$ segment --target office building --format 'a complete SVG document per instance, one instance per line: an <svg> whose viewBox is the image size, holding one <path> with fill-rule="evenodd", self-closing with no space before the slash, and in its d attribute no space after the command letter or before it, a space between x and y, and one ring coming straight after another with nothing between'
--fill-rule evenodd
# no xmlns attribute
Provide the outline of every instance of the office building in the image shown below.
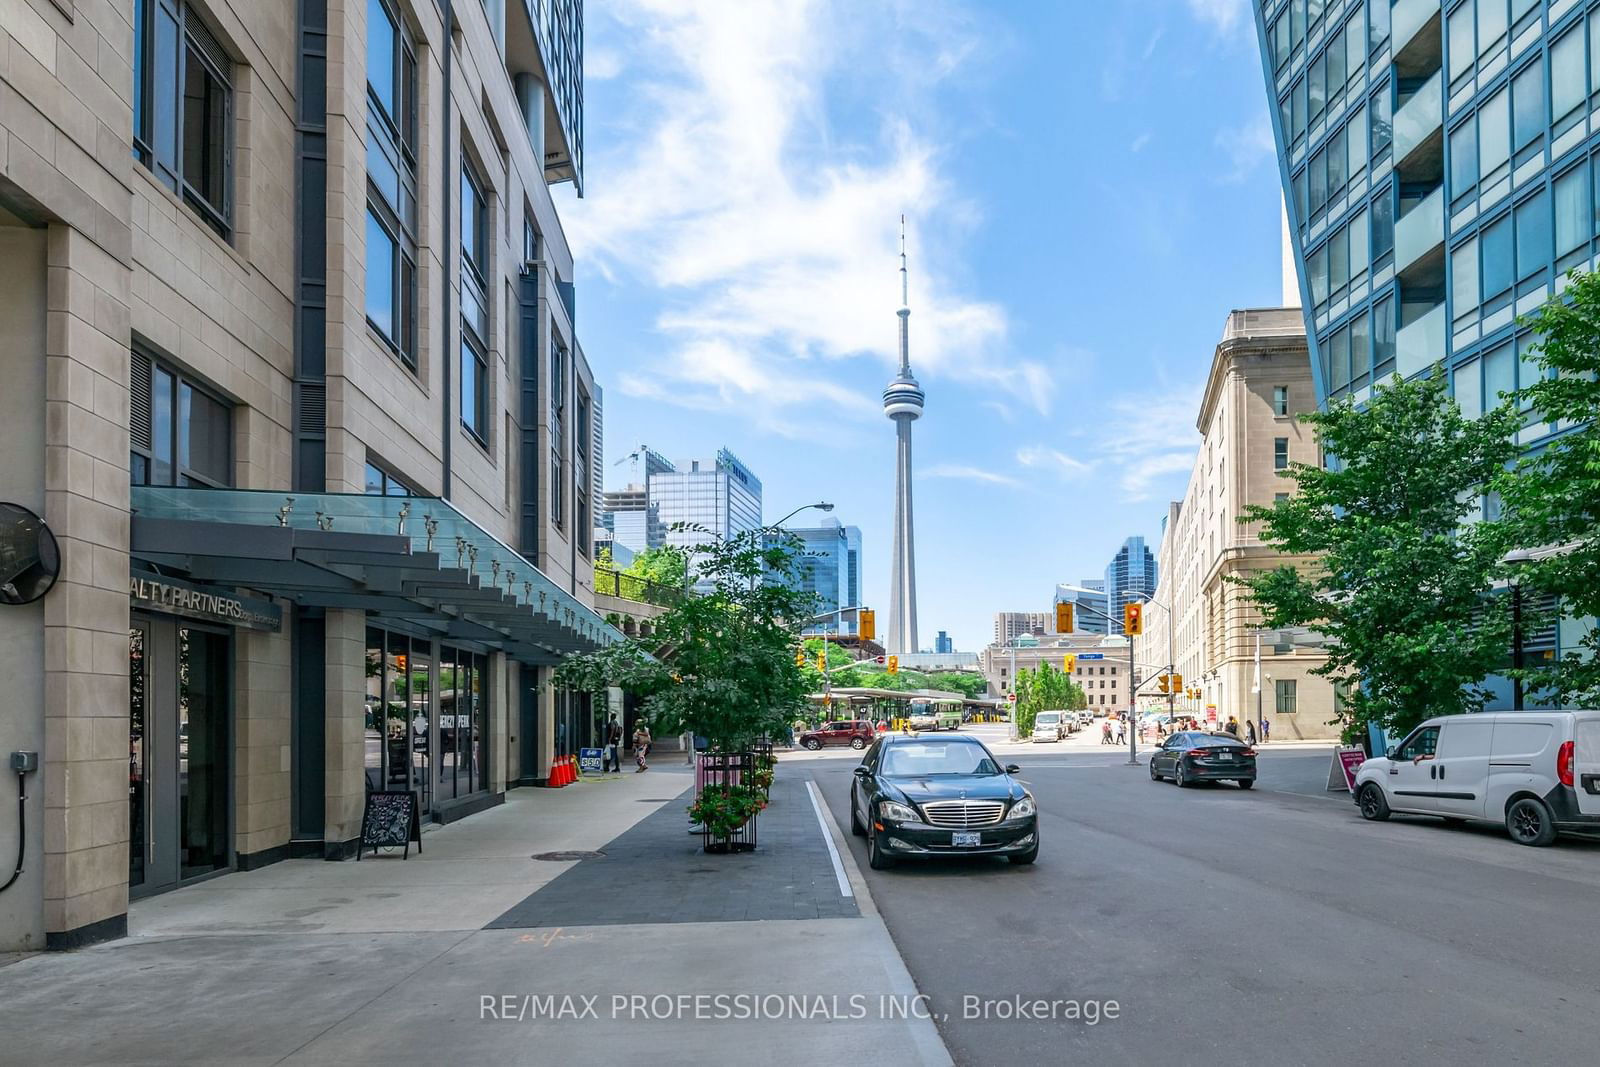
<svg viewBox="0 0 1600 1067"><path fill-rule="evenodd" d="M1568 270L1596 268L1600 125L1591 115L1591 94L1600 82L1600 8L1573 0L1412 0L1327 3L1303 0L1256 0L1254 7L1299 280L1318 402L1350 396L1358 404L1390 376L1413 377L1442 362L1457 401L1471 415L1496 405L1501 394L1530 384L1541 371L1529 357L1533 336L1516 321L1562 290ZM1536 449L1557 427L1531 420L1520 433L1520 443ZM1541 635L1539 652L1558 654L1573 620L1563 620L1560 635ZM1491 708L1509 706L1510 683L1490 678Z"/></svg>
<svg viewBox="0 0 1600 1067"><path fill-rule="evenodd" d="M949 636L946 631L941 630L937 633L934 650L934 654L945 655L955 652L953 641Z"/></svg>
<svg viewBox="0 0 1600 1067"><path fill-rule="evenodd" d="M1157 562L1142 536L1133 536L1126 539L1106 569L1104 583L1106 594L1109 633L1122 633L1124 608L1126 604L1153 595L1157 584Z"/></svg>
<svg viewBox="0 0 1600 1067"><path fill-rule="evenodd" d="M1018 637L1029 636L1042 636L1052 632L1054 625L1054 618L1051 613L1041 612L997 612L994 617L994 643L1002 646Z"/></svg>
<svg viewBox="0 0 1600 1067"><path fill-rule="evenodd" d="M821 617L803 630L808 634L858 634L858 610L861 606L861 582L862 536L859 527L842 525L837 519L825 518L817 526L785 527L782 533L800 540L796 568L799 587L817 597L813 612Z"/></svg>
<svg viewBox="0 0 1600 1067"><path fill-rule="evenodd" d="M664 457L645 446L640 446L629 458L636 464L642 463L642 481L632 482L620 490L605 491L598 496L601 501L600 522L612 535L612 541L636 554L666 544L666 528L659 515L659 507L650 501L649 480L658 474L675 471L675 466Z"/></svg>
<svg viewBox="0 0 1600 1067"><path fill-rule="evenodd" d="M918 653L912 474L912 423L921 417L926 396L912 373L909 361L909 306L907 261L905 249L905 219L901 216L901 265L902 301L897 313L899 320L899 372L882 393L885 414L895 423L897 446L895 485L895 511L891 584L891 600L886 645L890 653Z"/></svg>
<svg viewBox="0 0 1600 1067"><path fill-rule="evenodd" d="M599 391L574 327L573 263L548 184L582 179L581 3L456 4L448 25L438 5L410 0L346 0L333 4L189 0L23 3L0 16L0 294L7 383L0 395L0 497L42 514L60 545L61 581L38 602L0 609L0 671L7 693L0 749L42 752L41 772L29 776L24 874L0 900L0 951L81 945L125 933L130 898L291 857L352 857L369 790L411 792L424 821L452 821L502 802L507 789L546 780L553 756L593 739L599 708L548 683L562 657L621 637L590 608ZM16 827L0 820L0 855L14 855ZM0 784L0 807L14 811L14 776Z"/></svg>
<svg viewBox="0 0 1600 1067"><path fill-rule="evenodd" d="M1155 602L1144 611L1144 634L1136 639L1136 661L1157 665L1174 664L1186 691L1173 700L1174 710L1213 724L1256 718L1255 655L1261 614L1236 581L1282 566L1314 566L1313 558L1285 556L1260 541L1260 523L1241 524L1235 520L1249 505L1271 505L1294 489L1280 474L1293 462L1316 463L1317 449L1313 432L1296 417L1317 407L1302 318L1297 308L1232 311L1214 353L1196 422L1202 438L1182 500L1171 502L1162 523ZM1289 631L1262 632L1262 711L1277 739L1336 737L1332 683L1313 673L1327 657ZM1141 704L1167 703L1160 693L1147 687L1141 695Z"/></svg>
<svg viewBox="0 0 1600 1067"><path fill-rule="evenodd" d="M979 668L988 682L990 695L1003 696L1014 688L1016 674L1023 670L1037 670L1047 662L1053 670L1066 670L1068 654L1077 658L1072 673L1073 680L1083 687L1089 709L1101 715L1127 710L1129 669L1127 641L1119 635L1074 634L1038 637L1021 635L1008 645L990 644L979 656ZM1136 680L1144 675L1142 669L1136 669L1133 676Z"/></svg>
<svg viewBox="0 0 1600 1067"><path fill-rule="evenodd" d="M717 539L726 539L762 528L762 486L760 481L729 449L723 448L712 459L692 460L678 465L674 470L657 472L648 479L648 499L663 530L663 543L686 549Z"/></svg>
<svg viewBox="0 0 1600 1067"><path fill-rule="evenodd" d="M1069 603L1074 606L1074 632L1104 635L1110 632L1107 619L1108 609L1104 578L1093 578L1074 583L1080 588L1073 588L1068 585L1057 585L1052 604ZM1054 622L1052 614L1051 626L1053 630Z"/></svg>

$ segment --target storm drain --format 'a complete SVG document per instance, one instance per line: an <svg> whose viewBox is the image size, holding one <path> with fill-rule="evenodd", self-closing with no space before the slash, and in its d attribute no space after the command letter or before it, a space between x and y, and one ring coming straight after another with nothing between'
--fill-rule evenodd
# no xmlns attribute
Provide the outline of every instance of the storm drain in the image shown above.
<svg viewBox="0 0 1600 1067"><path fill-rule="evenodd" d="M586 851L575 850L571 851L557 851L534 854L531 858L538 861L569 862L601 857L606 854L602 851Z"/></svg>

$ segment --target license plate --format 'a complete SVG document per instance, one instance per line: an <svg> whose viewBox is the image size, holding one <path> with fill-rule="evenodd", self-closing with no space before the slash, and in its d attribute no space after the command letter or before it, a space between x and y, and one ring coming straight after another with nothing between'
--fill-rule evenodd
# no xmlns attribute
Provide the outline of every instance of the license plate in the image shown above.
<svg viewBox="0 0 1600 1067"><path fill-rule="evenodd" d="M952 837L952 847L972 847L981 845L981 832L953 832Z"/></svg>

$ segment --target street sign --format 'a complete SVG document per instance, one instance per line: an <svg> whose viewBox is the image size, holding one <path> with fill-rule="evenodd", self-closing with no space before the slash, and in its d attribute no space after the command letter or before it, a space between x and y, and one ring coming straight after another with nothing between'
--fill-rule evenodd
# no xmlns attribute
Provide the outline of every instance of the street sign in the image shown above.
<svg viewBox="0 0 1600 1067"><path fill-rule="evenodd" d="M1102 660L1106 657L1101 653L1079 653L1076 658L1080 660Z"/></svg>

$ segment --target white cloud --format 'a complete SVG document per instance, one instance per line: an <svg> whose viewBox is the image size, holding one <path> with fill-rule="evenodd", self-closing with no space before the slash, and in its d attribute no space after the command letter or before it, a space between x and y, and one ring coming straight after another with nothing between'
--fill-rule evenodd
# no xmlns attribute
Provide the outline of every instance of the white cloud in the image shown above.
<svg viewBox="0 0 1600 1067"><path fill-rule="evenodd" d="M956 464L937 464L923 472L926 477L963 480L999 485L1014 488L1019 488L1023 485L1018 479L992 471L972 466Z"/></svg>
<svg viewBox="0 0 1600 1067"><path fill-rule="evenodd" d="M661 301L655 327L666 351L627 386L691 407L727 410L763 424L842 403L846 415L876 415L876 401L825 383L830 363L867 358L888 370L895 360L899 215L908 215L912 365L921 378L965 380L1047 412L1052 391L1048 371L1034 362L1007 358L1005 308L964 291L942 264L963 261L958 242L981 214L943 178L944 145L912 122L937 79L958 68L982 42L977 29L946 18L923 19L874 9L839 0L786 0L758 5L688 5L665 0L621 0L605 9L618 68L628 72L629 103L618 120L628 135L590 138L588 197L564 209L575 253L604 276L640 287ZM844 79L851 94L863 93L862 79L893 71L893 89L877 98L879 121L871 131L839 130L830 120L830 88Z"/></svg>
<svg viewBox="0 0 1600 1067"><path fill-rule="evenodd" d="M1149 499L1157 481L1165 476L1191 471L1196 457L1199 437L1195 424L1203 387L1199 384L1158 392L1159 383L1152 383L1153 389L1137 395L1120 397L1109 404L1108 423L1122 429L1103 438L1094 461L1096 471L1114 477L1126 499L1136 501Z"/></svg>
<svg viewBox="0 0 1600 1067"><path fill-rule="evenodd" d="M1147 131L1139 134L1131 143L1129 149L1131 153L1138 153L1149 144L1152 138L1152 134Z"/></svg>
<svg viewBox="0 0 1600 1067"><path fill-rule="evenodd" d="M1260 165L1275 158L1275 142L1269 119L1264 112L1242 125L1223 129L1216 134L1215 143L1229 161L1218 179L1225 183L1236 183L1244 180Z"/></svg>
<svg viewBox="0 0 1600 1067"><path fill-rule="evenodd" d="M1076 477L1089 472L1091 466L1057 449L1036 445L1019 448L1016 454L1017 461L1024 466L1051 470L1065 477Z"/></svg>
<svg viewBox="0 0 1600 1067"><path fill-rule="evenodd" d="M1212 25L1220 32L1229 32L1248 16L1248 0L1185 0L1188 7L1197 18Z"/></svg>

